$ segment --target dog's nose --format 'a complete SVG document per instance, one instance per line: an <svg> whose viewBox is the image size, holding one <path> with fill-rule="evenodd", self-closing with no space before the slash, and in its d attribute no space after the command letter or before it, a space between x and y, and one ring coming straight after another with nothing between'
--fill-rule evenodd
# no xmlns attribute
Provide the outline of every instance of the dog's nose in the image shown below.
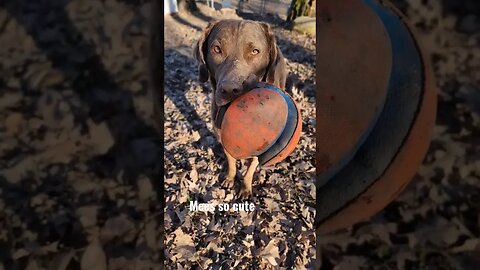
<svg viewBox="0 0 480 270"><path fill-rule="evenodd" d="M230 94L237 95L241 92L242 86L241 84L233 82L234 81L224 81L219 84L219 91L223 94Z"/></svg>

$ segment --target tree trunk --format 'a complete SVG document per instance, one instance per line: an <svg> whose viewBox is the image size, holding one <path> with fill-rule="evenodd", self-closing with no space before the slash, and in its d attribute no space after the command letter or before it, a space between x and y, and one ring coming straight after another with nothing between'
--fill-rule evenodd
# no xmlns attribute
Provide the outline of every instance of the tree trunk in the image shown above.
<svg viewBox="0 0 480 270"><path fill-rule="evenodd" d="M177 0L178 8L179 12L185 11L190 12L198 11L198 8L196 4L195 0Z"/></svg>
<svg viewBox="0 0 480 270"><path fill-rule="evenodd" d="M292 0L287 19L288 22L292 22L294 20L298 17L303 16L307 16L311 15L310 11L312 8L315 9L314 7L315 3L315 0Z"/></svg>

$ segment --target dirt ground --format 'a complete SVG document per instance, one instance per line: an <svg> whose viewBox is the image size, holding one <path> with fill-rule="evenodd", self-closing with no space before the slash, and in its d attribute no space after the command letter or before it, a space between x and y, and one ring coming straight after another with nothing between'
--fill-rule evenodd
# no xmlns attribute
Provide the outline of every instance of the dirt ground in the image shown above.
<svg viewBox="0 0 480 270"><path fill-rule="evenodd" d="M286 269L311 267L315 257L315 240L313 227L315 194L314 161L315 145L314 141L315 127L315 39L288 31L273 24L279 46L287 61L289 76L287 89L302 109L303 127L300 143L295 152L284 161L271 168L259 170L254 181L254 197L249 201L255 205L255 212L227 212L215 211L211 213L193 212L188 209L190 201L218 204L223 203L233 204L243 202L234 198L236 191L222 188L221 184L226 168L226 162L223 152L214 135L210 117L211 87L208 83L202 84L198 81L197 64L192 57L192 48L210 19L241 18L234 14L224 14L199 4L201 12L197 14L184 13L165 17L165 33L169 33L165 41L165 167L166 171L165 188L166 207L165 214L165 241L167 264L174 269ZM250 14L250 18L263 19L255 14ZM271 16L270 23L279 18Z"/></svg>
<svg viewBox="0 0 480 270"><path fill-rule="evenodd" d="M225 269L302 269L314 260L315 250L312 223L314 212L313 164L314 102L315 39L293 34L279 27L275 28L279 44L287 59L290 72L289 89L294 97L304 108L304 135L297 151L279 167L260 171L255 186L257 210L252 214L226 213L205 214L187 212L184 207L188 199L234 201L232 192L220 188L218 181L225 165L222 154L212 135L208 118L209 84L198 84L195 64L191 56L191 46L208 20L223 15L204 9L198 14L166 19L165 62L165 146L153 128L152 101L148 91L148 46L150 3L141 0L0 1L0 119L0 202L0 270L73 269L161 269L164 241L170 269ZM480 269L480 15L480 2L476 0L394 0L418 31L421 39L431 51L439 92L438 119L431 148L416 177L402 194L378 215L349 229L317 239L323 269ZM280 11L260 17L273 25L281 25ZM162 202L162 174L165 185L165 210ZM163 174L162 154L166 161L167 174Z"/></svg>

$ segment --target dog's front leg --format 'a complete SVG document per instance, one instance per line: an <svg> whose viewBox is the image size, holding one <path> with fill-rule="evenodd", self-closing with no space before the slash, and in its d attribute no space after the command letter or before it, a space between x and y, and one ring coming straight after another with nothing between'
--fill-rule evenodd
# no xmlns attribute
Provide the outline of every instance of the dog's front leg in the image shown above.
<svg viewBox="0 0 480 270"><path fill-rule="evenodd" d="M223 183L223 187L228 188L232 188L234 185L234 181L236 174L236 159L234 158L224 149L224 152L227 158L228 170L228 171Z"/></svg>
<svg viewBox="0 0 480 270"><path fill-rule="evenodd" d="M240 192L239 197L243 199L245 199L249 198L252 194L252 186L253 176L257 167L259 164L258 157L253 157L251 160L246 172L244 176L243 177L243 183Z"/></svg>

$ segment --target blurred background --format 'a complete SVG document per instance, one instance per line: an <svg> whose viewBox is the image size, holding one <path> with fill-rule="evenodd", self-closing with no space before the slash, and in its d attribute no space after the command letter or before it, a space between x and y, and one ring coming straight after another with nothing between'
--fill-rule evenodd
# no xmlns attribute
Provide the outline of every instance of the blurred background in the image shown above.
<svg viewBox="0 0 480 270"><path fill-rule="evenodd" d="M431 146L422 166L413 180L400 196L381 212L368 221L357 224L351 228L317 239L321 253L321 269L480 269L480 92L480 1L470 0L454 1L408 0L404 1L394 0L393 2L406 16L409 23L414 26L421 43L430 54L438 86L438 108L436 125Z"/></svg>
<svg viewBox="0 0 480 270"><path fill-rule="evenodd" d="M160 246L162 242L160 226L163 222L160 190L162 183L162 159L163 145L154 127L147 65L151 10L149 1L0 1L0 136L0 269L10 270L23 269L159 269L161 260Z"/></svg>

